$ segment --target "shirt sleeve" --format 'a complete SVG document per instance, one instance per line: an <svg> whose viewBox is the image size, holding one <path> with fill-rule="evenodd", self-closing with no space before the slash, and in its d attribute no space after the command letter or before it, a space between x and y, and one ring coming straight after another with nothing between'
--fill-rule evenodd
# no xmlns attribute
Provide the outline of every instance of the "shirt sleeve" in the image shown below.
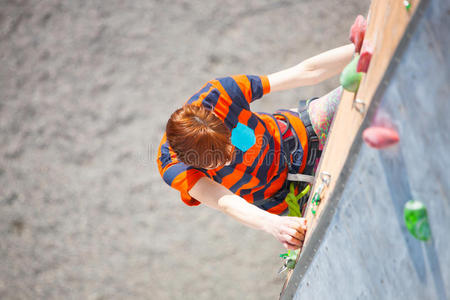
<svg viewBox="0 0 450 300"><path fill-rule="evenodd" d="M220 78L209 82L213 85L218 88L221 93L227 94L232 101L237 104L246 108L247 108L250 103L260 98L264 95L270 92L270 84L267 76L243 75L236 75L232 76Z"/></svg>
<svg viewBox="0 0 450 300"><path fill-rule="evenodd" d="M159 171L162 177L167 184L173 188L177 189L180 193L181 198L184 203L190 206L200 205L200 202L190 196L188 192L200 178L207 176L209 177L207 173L203 171L187 165L177 160L175 152L170 147L167 142L165 134L159 147L157 162Z"/></svg>

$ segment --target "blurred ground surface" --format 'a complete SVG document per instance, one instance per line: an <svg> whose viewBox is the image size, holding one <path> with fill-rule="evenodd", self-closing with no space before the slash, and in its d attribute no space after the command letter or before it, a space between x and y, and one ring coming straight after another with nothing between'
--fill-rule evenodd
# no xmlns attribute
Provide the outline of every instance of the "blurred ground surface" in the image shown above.
<svg viewBox="0 0 450 300"><path fill-rule="evenodd" d="M209 79L235 73L266 74L291 66L316 53L347 43L347 32L355 16L367 12L369 0L333 1L325 0L293 1L56 1L0 0L0 299L275 299L279 294L284 277L276 275L283 249L271 236L244 227L218 213L203 207L190 208L181 203L177 193L164 184L155 168L156 151L168 116ZM254 110L271 112L278 108L295 107L298 99L322 94L336 86L338 80L334 79L319 86L270 95L253 106Z"/></svg>

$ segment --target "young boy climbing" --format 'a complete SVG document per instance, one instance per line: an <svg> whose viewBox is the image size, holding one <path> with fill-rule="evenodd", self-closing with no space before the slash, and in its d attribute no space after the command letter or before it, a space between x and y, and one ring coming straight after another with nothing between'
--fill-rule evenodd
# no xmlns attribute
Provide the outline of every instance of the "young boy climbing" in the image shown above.
<svg viewBox="0 0 450 300"><path fill-rule="evenodd" d="M306 231L306 220L299 217L282 216L289 206L285 200L288 190L287 181L289 174L313 175L325 141L331 121L342 93L341 86L322 97L309 102L306 109L301 111L289 110L280 110L273 114L251 112L250 103L268 93L304 86L317 84L339 73L350 61L355 49L354 44L349 44L323 53L308 59L291 68L265 76L238 75L212 80L205 85L180 108L173 113L167 123L166 130L160 145L157 161L160 173L166 183L180 192L182 200L188 205L193 206L202 203L210 207L221 211L245 225L271 234L288 249L296 249L302 246Z"/></svg>

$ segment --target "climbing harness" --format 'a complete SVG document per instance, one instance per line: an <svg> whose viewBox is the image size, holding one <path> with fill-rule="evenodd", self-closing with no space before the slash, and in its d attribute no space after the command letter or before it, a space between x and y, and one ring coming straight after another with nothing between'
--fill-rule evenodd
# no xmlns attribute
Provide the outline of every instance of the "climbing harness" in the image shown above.
<svg viewBox="0 0 450 300"><path fill-rule="evenodd" d="M311 185L314 181L314 169L317 161L321 154L321 150L319 150L319 139L314 131L307 109L310 102L319 98L312 98L306 102L306 106L299 112L299 117L306 129L308 145L308 151L306 164L303 170L303 174L299 174L294 168L292 161L296 159L302 160L302 158L294 156L300 151L299 146L299 140L293 127L286 116L280 113L274 114L277 118L277 122L282 130L281 134L283 143L282 154L288 165L288 171L287 183L289 190L288 194L285 196L285 200L288 205L288 215L301 217L303 214L303 207L308 198ZM296 190L301 192L296 196ZM302 101L298 102L301 106Z"/></svg>
<svg viewBox="0 0 450 300"><path fill-rule="evenodd" d="M307 132L308 150L307 158L303 174L299 174L297 170L300 167L303 156L303 150L299 144L299 139L292 125L287 117L281 113L275 113L274 115L281 131L282 141L282 157L286 162L288 166L288 176L285 186L278 192L270 198L258 200L254 200L253 204L260 207L273 201L280 201L284 199L294 197L286 195L286 190L289 190L288 195L292 194L296 197L295 193L290 193L292 184L295 191L303 191L314 182L314 169L317 161L320 157L322 151L319 148L319 139L315 133L306 108L300 112L299 116ZM308 199L308 191L300 198L299 202L305 203ZM314 98L308 101L308 105L312 101L319 98Z"/></svg>
<svg viewBox="0 0 450 300"><path fill-rule="evenodd" d="M309 114L306 108L299 113L301 121L303 123L307 133L308 143L308 151L307 162L303 174L310 175L314 174L314 169L317 159L320 158L322 152L319 148L319 139L314 130L312 124ZM307 107L311 101L318 99L317 97L310 99L307 103ZM295 180L292 175L292 180ZM313 181L308 181L311 183ZM298 174L293 174L296 175Z"/></svg>
<svg viewBox="0 0 450 300"><path fill-rule="evenodd" d="M304 213L304 208L307 202L312 183L314 182L314 168L317 160L320 156L321 152L319 149L319 139L315 133L307 110L308 103L318 98L313 98L307 102L306 107L299 114L301 120L306 129L308 142L308 153L306 165L303 171L303 174L292 172L292 168L290 162L290 156L298 150L298 140L296 136L294 136L295 140L294 147L291 147L290 136L287 138L283 138L287 135L289 128L292 132L292 135L296 134L287 118L280 114L278 115L283 117L286 128L282 133L283 139L284 156L288 162L289 170L288 177L289 191L285 198L285 201L288 205L288 216L302 217ZM279 274L289 269L294 269L296 264L297 258L300 252L300 248L296 250L288 250L288 252L280 255L281 258L284 259L282 266L278 271ZM296 186L302 191L296 196Z"/></svg>
<svg viewBox="0 0 450 300"><path fill-rule="evenodd" d="M311 98L307 103L306 108L299 112L299 117L303 124L307 133L308 151L306 165L301 175L293 169L292 161L299 158L294 155L300 150L299 148L298 137L290 122L286 116L280 113L273 114L277 117L277 121L283 130L282 129L283 156L287 163L289 168L288 181L296 181L312 183L314 179L313 174L317 159L321 156L321 150L319 150L319 140L313 128L307 109L308 104L318 98Z"/></svg>

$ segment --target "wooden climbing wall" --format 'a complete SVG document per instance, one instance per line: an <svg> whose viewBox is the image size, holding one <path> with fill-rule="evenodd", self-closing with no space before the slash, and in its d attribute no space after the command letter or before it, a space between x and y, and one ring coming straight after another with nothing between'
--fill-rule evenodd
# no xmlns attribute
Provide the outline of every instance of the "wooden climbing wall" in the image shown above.
<svg viewBox="0 0 450 300"><path fill-rule="evenodd" d="M329 185L322 194L323 198L315 216L308 210L306 217L311 225L310 229L312 233L316 224L316 219L320 218L321 213L334 189L348 155L350 149L367 113L367 109L370 105L376 90L382 83L383 77L387 70L390 62L393 60L394 53L402 38L410 21L412 16L418 7L419 1L412 2L412 6L408 13L402 1L392 0L391 1L381 0L374 0L371 5L368 17L368 25L365 40L371 41L374 47L374 51L371 63L368 72L363 77L357 94L345 91L334 120L326 147L317 174L325 171L331 174L331 180ZM356 99L362 100L365 104L353 104ZM357 109L358 107L366 109L362 114ZM318 183L313 189L313 192L317 191Z"/></svg>
<svg viewBox="0 0 450 300"><path fill-rule="evenodd" d="M311 213L311 208L307 209L308 229L305 244L295 270L288 275L286 284L280 296L285 299L298 298L317 283L305 282L308 272L315 272L316 277L321 278L319 270L325 273L322 278L327 280L349 281L350 275L346 280L345 273L339 274L339 270L333 275L343 277L330 278L324 268L316 264L318 270L311 270L312 262L320 251L325 255L330 255L323 248L323 244L327 244L330 224L339 229L340 221L335 219L344 214L341 207L347 196L355 201L354 205L359 205L358 209L367 205L366 210L351 225L346 232L335 233L348 243L340 245L342 251L348 251L350 246L360 255L367 249L351 236L353 228L365 228L364 217L370 229L370 213L384 213L372 208L370 202L378 193L372 189L377 186L383 187L385 177L392 178L388 175L382 173L388 172L401 175L405 172L402 168L391 170L385 165L389 158L380 157L382 166L379 174L371 171L370 165L361 161L364 156L360 151L361 145L361 131L370 124L376 114L379 105L388 88L399 82L404 86L409 84L401 76L412 72L402 56L405 48L411 48L410 40L415 37L415 28L419 23L423 31L428 32L433 24L430 20L423 21L422 16L428 6L428 1L411 1L412 7L407 12L402 1L374 0L371 5L368 20L368 27L365 39L370 40L374 48L374 53L368 73L363 78L357 94L345 92L334 121L318 172L318 177L313 192L317 189L321 172L325 171L331 174L331 181L322 194L322 200L315 216ZM435 48L437 58L443 61L438 66L444 74L448 74L449 64L439 53L448 51L448 43ZM448 2L441 0L429 6L434 10L428 14L445 15L448 10ZM448 288L443 282L443 274L433 277L437 295L445 295ZM408 88L402 88L403 94L396 90L392 92L398 103L403 96L409 99L413 95L405 95ZM396 199L395 186L388 185L386 198ZM448 95L448 79L440 82L446 86L437 88L440 94ZM374 151L363 146L363 150L369 150L365 155L374 161L378 160ZM399 191L408 190L409 184L401 180L397 182ZM426 62L426 56L422 45L416 58ZM334 262L341 267L344 256L334 255ZM412 119L403 119L399 116L390 116L398 122L411 123ZM404 73L395 75L395 71L398 66L405 68ZM428 44L436 42L436 36L428 36ZM321 287L338 288L333 284L328 282ZM359 175L354 173L357 166L364 168ZM374 260L382 265L385 258L381 257ZM354 105L355 99L360 99L364 104ZM399 207L393 219L399 221ZM407 103L400 105L400 109L407 110ZM330 298L325 291L322 298ZM448 184L443 184L444 190L449 188ZM379 291L373 290L371 295L376 295ZM360 195L353 193L360 188ZM448 106L435 112L445 111ZM400 159L400 165L405 164L404 160ZM376 251L367 251L376 256ZM430 264L438 265L434 259ZM436 26L446 25L443 21ZM405 192L405 198L412 195ZM415 43L425 43L424 39ZM363 113L356 108L364 108ZM407 247L407 251L417 251ZM362 293L349 298L357 298ZM443 261L450 262L447 256ZM347 288L348 282L341 285ZM369 241L369 245L377 246ZM356 274L362 270L354 270ZM419 269L412 263L413 268ZM435 64L433 60L428 64ZM426 73L430 81L430 74ZM327 264L333 263L325 260ZM354 188L353 192L348 189ZM384 247L389 246L382 243Z"/></svg>

